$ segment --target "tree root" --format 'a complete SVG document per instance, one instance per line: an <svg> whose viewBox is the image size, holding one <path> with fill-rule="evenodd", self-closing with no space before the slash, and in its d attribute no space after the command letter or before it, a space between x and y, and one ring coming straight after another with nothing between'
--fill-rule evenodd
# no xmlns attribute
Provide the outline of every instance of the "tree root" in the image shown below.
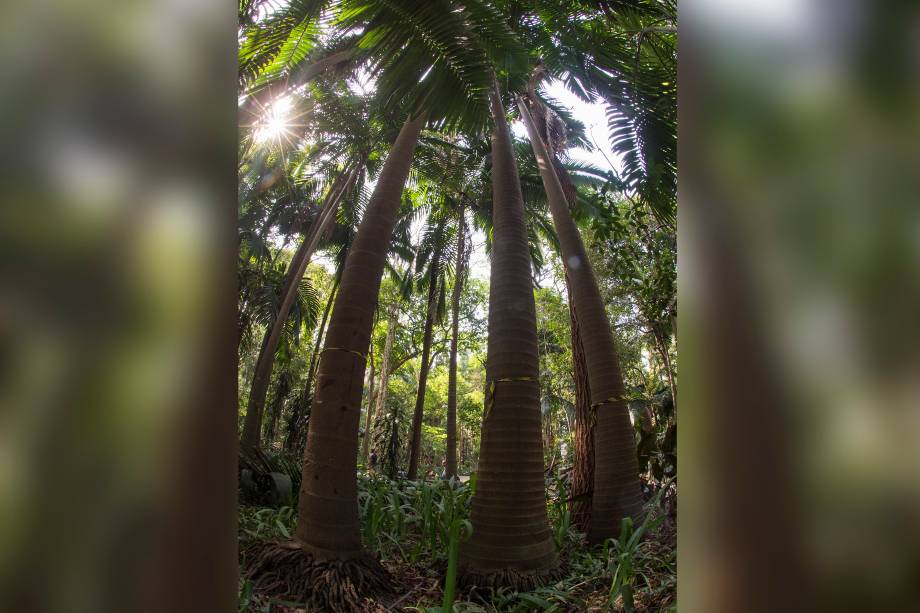
<svg viewBox="0 0 920 613"><path fill-rule="evenodd" d="M295 543L273 541L256 543L243 552L243 577L252 582L254 592L269 597L302 603L307 611L328 612L362 613L374 608L369 599L376 595L393 593L393 579L385 568L369 554L346 560L319 560Z"/></svg>
<svg viewBox="0 0 920 613"><path fill-rule="evenodd" d="M521 571L514 569L503 569L483 571L468 567L460 569L458 584L461 589L469 592L471 597L485 596L502 587L510 588L516 591L523 592L530 591L561 579L565 573L565 561L560 561L553 568L533 571Z"/></svg>

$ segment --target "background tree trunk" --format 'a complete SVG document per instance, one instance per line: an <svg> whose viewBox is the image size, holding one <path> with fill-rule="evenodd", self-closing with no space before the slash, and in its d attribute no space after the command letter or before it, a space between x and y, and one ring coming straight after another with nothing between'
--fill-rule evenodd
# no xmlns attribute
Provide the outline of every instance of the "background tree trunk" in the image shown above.
<svg viewBox="0 0 920 613"><path fill-rule="evenodd" d="M290 418L285 448L290 452L302 453L308 414L304 410L312 400L312 388L318 356L331 309L339 284L341 276L337 275L335 279L325 306L324 311L311 356L308 372L302 397L295 405Z"/></svg>
<svg viewBox="0 0 920 613"><path fill-rule="evenodd" d="M387 393L388 381L391 369L391 363L392 349L395 338L396 329L398 325L397 304L395 301L388 306L388 326L383 355L381 369L381 380L376 400L376 406L371 427L373 430L383 417ZM369 463L369 455L365 457L365 461Z"/></svg>
<svg viewBox="0 0 920 613"><path fill-rule="evenodd" d="M571 327L571 337L575 391L575 421L573 466L569 508L572 522L581 531L587 533L590 524L594 469L594 430L591 413L590 388L581 337L580 328L569 282L566 276L568 292Z"/></svg>
<svg viewBox="0 0 920 613"><path fill-rule="evenodd" d="M459 311L463 280L465 255L465 233L464 212L462 207L459 214L458 233L458 242L455 269L455 279L452 297L452 322L449 367L448 384L447 413L446 467L444 477L448 479L457 475L457 360L459 329Z"/></svg>
<svg viewBox="0 0 920 613"><path fill-rule="evenodd" d="M299 498L296 538L304 549L320 559L350 559L362 555L357 493L357 471L358 431L366 360L363 356L369 347L376 301L403 190L424 119L418 118L404 124L383 167L345 264L318 369L316 392L311 411L311 420L305 452L302 482Z"/></svg>
<svg viewBox="0 0 920 613"><path fill-rule="evenodd" d="M421 446L421 428L423 419L425 395L430 364L429 360L431 351L434 321L437 313L439 269L441 246L437 244L430 266L431 272L423 346L416 401L413 417L410 447L410 458L407 478L414 481L417 477Z"/></svg>
<svg viewBox="0 0 920 613"><path fill-rule="evenodd" d="M596 414L595 445L595 463L592 519L588 537L591 543L618 536L622 517L638 518L642 510L642 500L639 482L635 439L625 400L623 378L604 303L599 292L594 274L578 229L571 216L568 203L545 146L523 100L519 97L518 105L530 138L559 240L563 263L572 291L571 298L575 304L579 317L592 398L591 404Z"/></svg>
<svg viewBox="0 0 920 613"><path fill-rule="evenodd" d="M530 581L538 581L540 572L553 570L558 563L547 514L543 462L538 347L530 252L522 194L508 125L495 80L490 101L495 124L492 140L493 222L493 244L488 322L487 388L477 485L471 508L472 538L462 546L461 557L465 582L477 582L488 576L496 583L523 584L526 572Z"/></svg>
<svg viewBox="0 0 920 613"><path fill-rule="evenodd" d="M369 379L367 403L365 418L365 423L362 452L362 458L367 466L369 456L370 432L372 413L374 402L375 372L375 367L373 355L373 338L372 338L368 356L370 363Z"/></svg>
<svg viewBox="0 0 920 613"><path fill-rule="evenodd" d="M267 332L262 345L254 373L241 442L242 449L258 449L259 439L263 409L270 380L275 352L278 346L283 328L297 294L299 285L313 252L321 237L335 218L335 212L342 198L353 183L360 165L356 163L350 171L341 173L331 187L321 210L303 239L288 268L278 313L271 327Z"/></svg>

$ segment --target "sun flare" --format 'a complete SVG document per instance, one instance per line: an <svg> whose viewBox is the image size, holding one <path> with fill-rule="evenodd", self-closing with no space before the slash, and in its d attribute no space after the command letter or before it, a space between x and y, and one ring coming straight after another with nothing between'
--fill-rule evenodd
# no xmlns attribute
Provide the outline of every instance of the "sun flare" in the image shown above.
<svg viewBox="0 0 920 613"><path fill-rule="evenodd" d="M256 132L256 138L259 142L263 142L271 140L277 140L288 133L291 126L290 121L290 112L292 104L290 97L281 97L273 102L270 107L268 107L264 116L260 122Z"/></svg>

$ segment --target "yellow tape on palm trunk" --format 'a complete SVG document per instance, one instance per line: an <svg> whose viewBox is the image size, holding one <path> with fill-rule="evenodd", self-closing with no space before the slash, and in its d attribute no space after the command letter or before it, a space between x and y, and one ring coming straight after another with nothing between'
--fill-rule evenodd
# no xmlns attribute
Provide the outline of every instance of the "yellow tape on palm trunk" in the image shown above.
<svg viewBox="0 0 920 613"><path fill-rule="evenodd" d="M367 359L366 355L358 351L343 348L331 347L327 347L322 349L321 353L328 351L339 351L344 352L351 353L360 357L366 361Z"/></svg>
<svg viewBox="0 0 920 613"><path fill-rule="evenodd" d="M483 420L485 420L488 416L494 403L496 383L499 382L505 382L526 381L535 382L539 380L533 377L526 376L522 377L516 377L498 378L490 380L487 389L488 398L487 397Z"/></svg>
<svg viewBox="0 0 920 613"><path fill-rule="evenodd" d="M625 400L625 398L620 396L612 396L602 401L594 403L590 405L590 426L593 427L596 425L597 419L597 410L600 406L604 404L608 404L616 402Z"/></svg>

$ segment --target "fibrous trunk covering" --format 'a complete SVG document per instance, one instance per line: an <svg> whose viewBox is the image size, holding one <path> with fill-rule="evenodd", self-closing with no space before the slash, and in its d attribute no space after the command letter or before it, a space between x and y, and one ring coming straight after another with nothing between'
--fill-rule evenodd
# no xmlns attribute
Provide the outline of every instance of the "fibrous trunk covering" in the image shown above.
<svg viewBox="0 0 920 613"><path fill-rule="evenodd" d="M594 432L591 413L590 388L581 336L580 326L574 304L570 283L566 277L568 291L571 327L571 338L573 361L573 371L575 386L575 420L573 468L570 495L571 502L569 508L573 524L583 532L587 532L590 525L591 505L594 469Z"/></svg>
<svg viewBox="0 0 920 613"><path fill-rule="evenodd" d="M474 534L461 550L464 584L520 586L541 581L550 576L558 564L547 515L544 482L535 303L533 294L530 255L522 195L508 126L497 88L494 84L491 99L495 127L492 138L493 232L488 334L487 388L477 486L472 502L471 519Z"/></svg>
<svg viewBox="0 0 920 613"><path fill-rule="evenodd" d="M574 300L580 322L591 393L591 405L596 418L594 487L589 541L596 542L619 535L622 517L637 518L643 509L638 477L638 465L635 441L626 403L623 398L624 388L621 370L604 304L578 229L571 216L566 198L545 146L523 100L519 98L518 105L533 147L560 245L564 267L572 289L570 299Z"/></svg>
<svg viewBox="0 0 920 613"><path fill-rule="evenodd" d="M402 192L423 120L415 119L405 123L382 170L345 264L320 361L304 461L302 482L299 498L296 538L304 549L319 559L346 559L360 556L362 551L359 524L356 478L359 424L363 382L377 296Z"/></svg>

